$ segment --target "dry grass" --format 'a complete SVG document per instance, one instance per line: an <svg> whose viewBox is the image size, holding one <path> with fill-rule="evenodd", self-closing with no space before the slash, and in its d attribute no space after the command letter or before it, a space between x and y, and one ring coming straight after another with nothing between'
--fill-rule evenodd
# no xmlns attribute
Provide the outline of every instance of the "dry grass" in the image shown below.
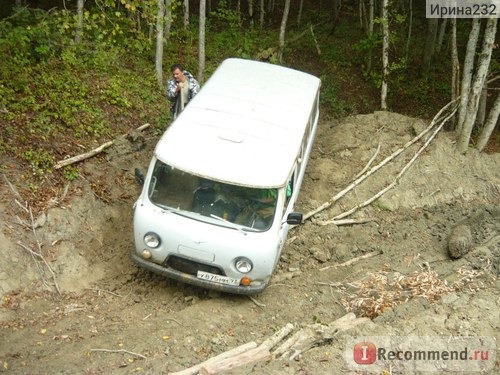
<svg viewBox="0 0 500 375"><path fill-rule="evenodd" d="M440 278L437 273L427 266L408 275L404 275L398 272L390 272L382 270L375 273L370 273L363 279L350 283L329 284L344 296L340 301L347 311L353 311L358 316L373 318L379 315L387 309L392 308L413 298L420 297L424 298L431 302L440 299L443 295L466 288L470 290L477 290L485 286L483 282L476 279L484 272L464 268L458 269L458 280L449 286L447 281Z"/></svg>

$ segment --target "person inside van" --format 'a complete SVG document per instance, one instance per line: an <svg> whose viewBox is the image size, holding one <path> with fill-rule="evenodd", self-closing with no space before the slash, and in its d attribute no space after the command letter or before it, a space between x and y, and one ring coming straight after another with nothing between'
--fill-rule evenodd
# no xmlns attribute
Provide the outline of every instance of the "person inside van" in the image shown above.
<svg viewBox="0 0 500 375"><path fill-rule="evenodd" d="M171 68L172 77L167 81L166 92L167 99L171 102L171 111L172 119L175 120L189 102L200 91L200 85L193 75L180 64L174 64Z"/></svg>

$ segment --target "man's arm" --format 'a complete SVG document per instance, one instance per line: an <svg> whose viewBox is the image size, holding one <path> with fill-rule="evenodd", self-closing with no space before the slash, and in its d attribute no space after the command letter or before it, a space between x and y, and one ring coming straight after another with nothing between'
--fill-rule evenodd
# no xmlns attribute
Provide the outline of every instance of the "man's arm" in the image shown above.
<svg viewBox="0 0 500 375"><path fill-rule="evenodd" d="M171 79L167 81L166 90L166 95L167 99L171 101L175 101L177 97L178 93L177 86L177 82L173 79Z"/></svg>

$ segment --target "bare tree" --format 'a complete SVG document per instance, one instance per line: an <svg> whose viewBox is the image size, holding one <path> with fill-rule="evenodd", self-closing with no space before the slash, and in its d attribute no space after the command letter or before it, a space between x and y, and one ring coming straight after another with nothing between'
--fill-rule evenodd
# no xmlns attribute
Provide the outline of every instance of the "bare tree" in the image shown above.
<svg viewBox="0 0 500 375"><path fill-rule="evenodd" d="M172 24L172 0L165 0L165 26L164 37L167 44L170 39Z"/></svg>
<svg viewBox="0 0 500 375"><path fill-rule="evenodd" d="M428 24L426 39L424 50L423 61L423 68L424 74L428 73L430 68L432 59L434 55L436 38L438 28L438 24L439 18L429 18L427 22Z"/></svg>
<svg viewBox="0 0 500 375"><path fill-rule="evenodd" d="M475 126L482 127L484 123L486 116L487 98L488 82L485 81L483 87L481 91L478 107L478 110L475 123Z"/></svg>
<svg viewBox="0 0 500 375"><path fill-rule="evenodd" d="M250 20L250 25L253 26L254 24L254 13L253 0L248 0L248 12Z"/></svg>
<svg viewBox="0 0 500 375"><path fill-rule="evenodd" d="M368 30L368 37L369 37L371 41L373 37L374 23L374 0L369 0L369 9ZM373 47L371 43L368 53L367 69L366 69L369 74L370 70L371 72L372 66Z"/></svg>
<svg viewBox="0 0 500 375"><path fill-rule="evenodd" d="M387 110L387 101L386 103L387 95L387 84L388 72L389 60L388 56L389 44L389 35L388 12L388 0L383 0L382 7L382 13L383 35L383 43L382 54L383 72L381 92L381 110Z"/></svg>
<svg viewBox="0 0 500 375"><path fill-rule="evenodd" d="M260 29L262 29L264 25L265 13L265 7L264 0L260 0L260 14L259 25Z"/></svg>
<svg viewBox="0 0 500 375"><path fill-rule="evenodd" d="M184 0L184 19L183 17L184 25L184 29L187 29L189 25L189 0Z"/></svg>
<svg viewBox="0 0 500 375"><path fill-rule="evenodd" d="M451 57L452 67L451 100L453 101L460 96L460 84L459 86L460 79L459 74L460 76L460 69L459 62L457 45L456 18L452 18L451 21L452 25L451 40Z"/></svg>
<svg viewBox="0 0 500 375"><path fill-rule="evenodd" d="M409 0L409 12L408 19L409 17L408 26L408 30L406 42L405 47L405 60L406 64L408 64L409 50L410 42L412 33L413 21L413 4L412 0Z"/></svg>
<svg viewBox="0 0 500 375"><path fill-rule="evenodd" d="M474 68L474 59L478 37L479 37L480 25L480 20L476 18L472 20L472 27L469 35L463 67L461 87L460 94L461 94L458 121L456 127L457 133L460 134L462 129L467 107L468 98L472 79L472 75Z"/></svg>
<svg viewBox="0 0 500 375"><path fill-rule="evenodd" d="M439 32L438 36L435 50L438 55L441 51L442 45L443 44L444 36L446 33L447 23L448 19L446 18L444 18L441 23L439 28Z"/></svg>
<svg viewBox="0 0 500 375"><path fill-rule="evenodd" d="M80 44L83 27L83 12L84 4L85 0L77 0L77 25L75 35L75 44Z"/></svg>
<svg viewBox="0 0 500 375"><path fill-rule="evenodd" d="M468 100L464 122L461 131L459 134L458 147L459 151L463 153L467 150L472 130L476 119L481 91L484 85L488 69L490 64L495 38L497 23L498 18L488 18L484 35L482 51L479 57L478 66L474 79Z"/></svg>
<svg viewBox="0 0 500 375"><path fill-rule="evenodd" d="M163 85L163 74L162 70L163 54L163 22L165 14L165 5L164 0L157 0L157 7L156 34L156 43L155 66L155 70L157 81L160 87L164 86Z"/></svg>
<svg viewBox="0 0 500 375"><path fill-rule="evenodd" d="M303 0L300 0L299 5L299 7L297 17L297 26L300 26L301 22L303 7Z"/></svg>
<svg viewBox="0 0 500 375"><path fill-rule="evenodd" d="M290 6L290 0L285 0L285 5L280 29L279 42L280 49L279 56L279 61L281 64L283 55L285 43L285 34L288 17Z"/></svg>
<svg viewBox="0 0 500 375"><path fill-rule="evenodd" d="M487 119L484 125L484 127L479 136L477 144L477 149L482 152L486 145L498 122L500 111L500 94L498 94L496 99L490 111Z"/></svg>
<svg viewBox="0 0 500 375"><path fill-rule="evenodd" d="M205 67L205 34L206 12L206 0L200 0L199 13L199 45L198 58L199 62L198 73L198 78L199 82L203 82L203 79Z"/></svg>

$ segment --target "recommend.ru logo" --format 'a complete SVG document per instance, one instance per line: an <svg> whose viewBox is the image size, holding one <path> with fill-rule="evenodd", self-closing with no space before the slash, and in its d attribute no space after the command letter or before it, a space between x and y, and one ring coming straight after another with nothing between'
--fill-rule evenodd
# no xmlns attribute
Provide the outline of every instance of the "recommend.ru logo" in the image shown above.
<svg viewBox="0 0 500 375"><path fill-rule="evenodd" d="M494 337L466 337L418 336L374 336L372 337L354 337L347 340L345 352L345 358L347 363L352 370L358 370L368 372L380 372L384 370L395 370L403 372L432 371L484 372L494 368L496 360L496 341Z"/></svg>

